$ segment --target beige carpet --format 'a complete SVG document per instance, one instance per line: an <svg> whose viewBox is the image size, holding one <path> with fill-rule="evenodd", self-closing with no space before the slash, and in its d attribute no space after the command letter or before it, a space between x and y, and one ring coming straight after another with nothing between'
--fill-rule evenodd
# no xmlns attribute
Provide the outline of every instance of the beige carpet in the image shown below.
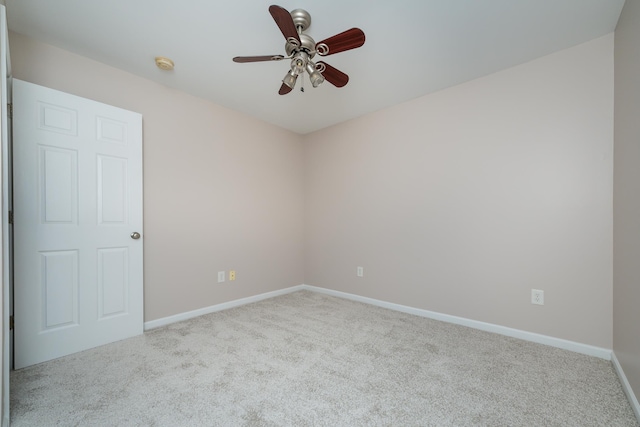
<svg viewBox="0 0 640 427"><path fill-rule="evenodd" d="M11 420L13 426L384 426L639 426L610 362L546 346L414 316L307 291L302 291L156 329L137 337L14 372L11 378Z"/></svg>

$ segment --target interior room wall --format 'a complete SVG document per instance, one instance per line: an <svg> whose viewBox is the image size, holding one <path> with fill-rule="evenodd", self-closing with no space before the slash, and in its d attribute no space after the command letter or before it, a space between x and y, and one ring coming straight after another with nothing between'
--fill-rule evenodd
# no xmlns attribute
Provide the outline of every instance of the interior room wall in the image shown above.
<svg viewBox="0 0 640 427"><path fill-rule="evenodd" d="M11 33L10 38L14 77L143 113L144 118L145 242L145 317L148 321L231 300L304 283L608 348L612 347L612 252L613 36L612 35L303 137L94 61ZM215 284L217 270L238 270L236 283ZM545 306L530 305L531 288L545 290ZM356 278L356 266L364 266L364 278Z"/></svg>
<svg viewBox="0 0 640 427"><path fill-rule="evenodd" d="M640 202L640 0L627 0L624 7L615 32L615 111L614 204L613 340L614 352L637 398L640 398Z"/></svg>
<svg viewBox="0 0 640 427"><path fill-rule="evenodd" d="M144 226L145 322L303 283L303 177L301 136L100 63L30 39L15 33L9 33L14 78L23 80L141 113L143 117L144 146ZM217 284L217 271L237 271L237 281Z"/></svg>
<svg viewBox="0 0 640 427"><path fill-rule="evenodd" d="M563 51L308 135L305 139L305 278L307 284L606 348L612 347L613 34ZM544 305L531 305L531 288L544 290ZM356 267L364 267L364 277L356 277Z"/></svg>

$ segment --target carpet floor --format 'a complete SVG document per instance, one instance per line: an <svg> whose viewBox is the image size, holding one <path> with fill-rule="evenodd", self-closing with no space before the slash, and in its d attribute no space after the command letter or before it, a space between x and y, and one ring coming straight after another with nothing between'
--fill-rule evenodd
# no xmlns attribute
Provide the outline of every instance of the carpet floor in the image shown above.
<svg viewBox="0 0 640 427"><path fill-rule="evenodd" d="M176 323L136 337L16 371L11 374L11 426L409 426L639 426L610 362L568 351L307 291L301 291Z"/></svg>

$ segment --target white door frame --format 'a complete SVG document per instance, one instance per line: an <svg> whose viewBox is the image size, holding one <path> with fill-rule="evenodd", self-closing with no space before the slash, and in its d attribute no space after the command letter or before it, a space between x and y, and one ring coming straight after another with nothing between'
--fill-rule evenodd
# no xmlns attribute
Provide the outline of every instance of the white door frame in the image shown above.
<svg viewBox="0 0 640 427"><path fill-rule="evenodd" d="M4 5L0 5L0 83L1 103L0 108L1 166L0 185L2 193L2 225L0 235L2 244L0 250L2 262L0 266L0 281L2 288L0 310L0 327L2 339L2 368L2 375L0 411L2 418L1 422L3 427L8 427L10 420L9 379L11 363L10 340L11 335L9 318L11 314L11 261L12 257L11 244L11 229L9 223L9 213L11 209L11 193L10 126L8 108L11 98L11 75L7 25L6 20L6 10Z"/></svg>

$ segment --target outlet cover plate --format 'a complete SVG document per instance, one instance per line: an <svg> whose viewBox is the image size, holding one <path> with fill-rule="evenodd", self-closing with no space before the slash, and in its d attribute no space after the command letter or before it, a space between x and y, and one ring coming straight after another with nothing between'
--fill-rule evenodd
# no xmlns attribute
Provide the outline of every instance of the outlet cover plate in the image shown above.
<svg viewBox="0 0 640 427"><path fill-rule="evenodd" d="M225 282L225 271L219 271L218 274L218 283L222 283Z"/></svg>
<svg viewBox="0 0 640 427"><path fill-rule="evenodd" d="M542 290L532 289L531 292L531 303L537 305L544 305L544 291Z"/></svg>

